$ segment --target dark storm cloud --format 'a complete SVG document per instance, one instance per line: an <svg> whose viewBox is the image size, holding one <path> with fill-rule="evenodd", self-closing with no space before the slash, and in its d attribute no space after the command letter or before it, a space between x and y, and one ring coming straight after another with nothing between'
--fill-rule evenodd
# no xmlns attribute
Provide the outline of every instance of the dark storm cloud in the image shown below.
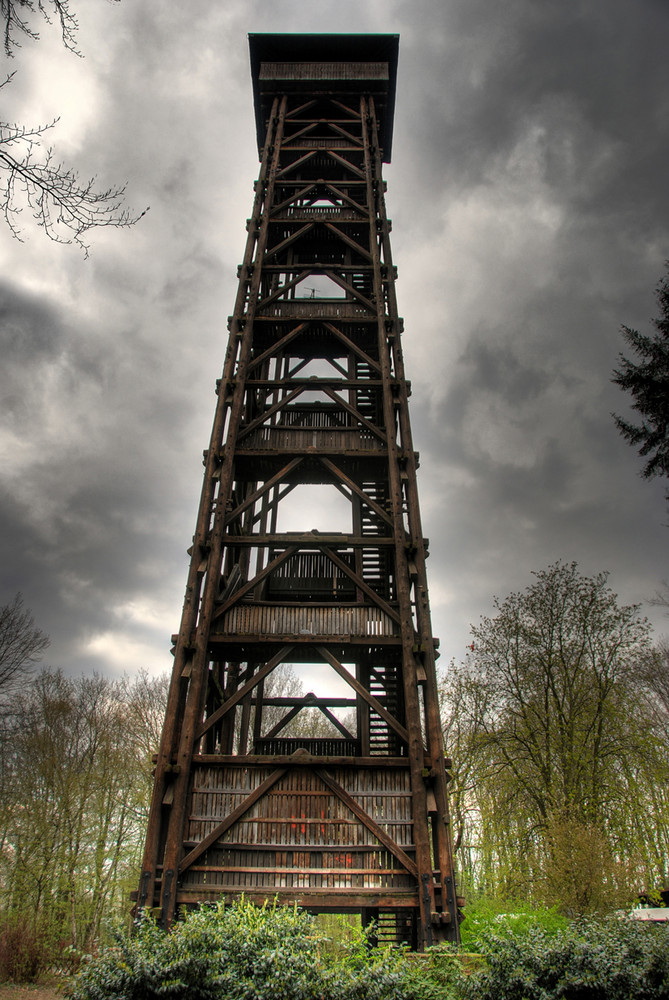
<svg viewBox="0 0 669 1000"><path fill-rule="evenodd" d="M0 435L3 456L0 498L2 602L21 589L52 640L51 657L57 665L72 671L109 667L108 650L86 647L90 639L119 628L119 609L138 599L161 601L172 566L184 566L186 535L174 529L185 491L176 477L175 449L182 448L194 405L188 382L188 346L173 350L187 380L166 388L165 373L170 374L170 345L160 341L169 324L157 325L154 338L138 327L117 329L100 313L89 324L54 304L53 296L20 294L5 285L0 291L3 420ZM173 315L183 311L182 297L194 280L184 259L178 288L161 292L162 309L153 306L158 317L164 309ZM194 448L189 475L189 514L198 484L198 455ZM126 634L137 633L139 646L152 633L149 627L121 621ZM201 258L193 267L201 274L206 262Z"/></svg>
<svg viewBox="0 0 669 1000"><path fill-rule="evenodd" d="M432 352L418 357L420 386L431 389L430 405L414 410L418 438L427 435L429 460L443 463L437 484L446 497L436 534L452 545L444 557L457 565L458 586L476 590L486 572L503 593L548 558L583 558L639 581L645 570L661 574L663 544L661 491L637 479L638 461L618 437L609 412L627 406L609 380L620 347L619 324L645 325L653 307L652 291L668 254L669 214L665 181L669 128L669 66L664 49L669 23L669 8L659 3L454 3L442 7L413 5L415 29L401 40L404 63L398 107L401 122L394 169L413 169L421 183L402 189L396 230L432 215L422 281L431 290L429 273L442 271L444 330L434 330ZM412 75L406 67L420 52L424 70ZM443 375L437 395L430 369ZM440 341L445 362L438 363ZM396 253L402 271L401 246Z"/></svg>
<svg viewBox="0 0 669 1000"><path fill-rule="evenodd" d="M638 459L617 434L609 413L628 405L609 380L620 347L620 323L644 329L654 312L653 290L669 252L666 168L669 131L669 61L665 58L669 6L654 0L545 0L382 0L268 4L260 0L131 6L80 0L82 61L52 48L24 46L13 99L32 121L62 115L56 138L84 177L96 172L106 184L127 180L130 205L151 210L134 230L96 235L90 261L45 244L31 231L26 245L0 238L1 400L0 603L20 588L52 642L51 661L72 671L169 666L169 634L176 629L214 399L214 380L220 371L257 166L246 34L250 31L387 31L401 34L393 161L386 172L409 377L413 380L412 418L422 461L419 476L435 624L445 658L463 653L470 623L489 610L491 597L527 585L530 572L558 558L578 559L586 573L608 568L625 601L644 600L666 576L663 487L640 480Z"/></svg>
<svg viewBox="0 0 669 1000"><path fill-rule="evenodd" d="M449 172L471 184L479 181L489 157L506 151L529 122L538 121L555 126L549 141L549 172L556 183L573 178L569 163L587 168L596 148L594 139L618 141L631 161L640 151L642 165L653 150L663 148L661 136L648 130L666 127L669 74L664 48L669 24L669 11L664 3L615 1L602 5L593 0L535 3L531 1L503 4L458 1L441 5L402 4L400 10L414 21L415 30L402 36L403 76L401 101L422 105L423 113L411 117L414 129L420 130L422 147L431 151L422 162L435 168L447 147ZM411 73L405 62L421 49L422 73ZM568 161L561 154L561 142L567 133L572 147Z"/></svg>

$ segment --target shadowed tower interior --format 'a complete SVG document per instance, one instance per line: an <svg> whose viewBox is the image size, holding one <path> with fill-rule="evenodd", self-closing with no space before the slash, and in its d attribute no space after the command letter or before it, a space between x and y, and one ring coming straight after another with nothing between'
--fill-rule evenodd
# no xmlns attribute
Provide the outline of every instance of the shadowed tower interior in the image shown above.
<svg viewBox="0 0 669 1000"><path fill-rule="evenodd" d="M148 827L138 906L153 909L168 926L179 908L203 901L237 899L294 901L314 912L353 912L377 922L379 939L405 942L418 950L442 940L458 941L458 912L450 841L445 769L425 568L428 544L422 533L402 350L382 167L391 154L398 47L397 35L254 35L249 36L260 166L216 406L184 603Z"/></svg>

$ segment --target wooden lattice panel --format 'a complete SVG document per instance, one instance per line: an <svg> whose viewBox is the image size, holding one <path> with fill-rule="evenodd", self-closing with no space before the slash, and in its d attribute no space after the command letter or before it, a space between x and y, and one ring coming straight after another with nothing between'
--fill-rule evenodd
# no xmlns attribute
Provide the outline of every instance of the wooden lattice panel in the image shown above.
<svg viewBox="0 0 669 1000"><path fill-rule="evenodd" d="M410 873L313 770L296 768L283 776L189 868L182 882L185 890L201 885L221 890L265 889L270 896L276 890L290 888L310 889L369 890L410 889L412 881ZM411 793L406 769L368 768L353 772L347 768L330 768L327 773L387 835L411 857L414 853ZM186 842L193 845L200 842L272 775L272 768L201 767L195 772Z"/></svg>

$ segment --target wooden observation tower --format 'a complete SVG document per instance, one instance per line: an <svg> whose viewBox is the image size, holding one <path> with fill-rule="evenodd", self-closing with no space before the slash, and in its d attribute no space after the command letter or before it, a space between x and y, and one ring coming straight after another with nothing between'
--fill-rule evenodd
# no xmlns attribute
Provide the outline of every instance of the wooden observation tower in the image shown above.
<svg viewBox="0 0 669 1000"><path fill-rule="evenodd" d="M457 941L457 904L450 842L445 769L425 568L427 543L422 534L403 360L382 166L390 160L398 47L395 35L253 35L249 36L260 164L246 244L209 447L165 723L157 766L138 901L169 924L179 906L238 897L296 902L314 912L357 912L378 922L379 936L420 949L444 939ZM307 678L330 672L322 693L291 697L278 695L271 675L290 663ZM312 531L314 513L327 518L330 506L312 501L316 485L345 505L347 523ZM318 710L325 726L317 736L289 735L303 710Z"/></svg>

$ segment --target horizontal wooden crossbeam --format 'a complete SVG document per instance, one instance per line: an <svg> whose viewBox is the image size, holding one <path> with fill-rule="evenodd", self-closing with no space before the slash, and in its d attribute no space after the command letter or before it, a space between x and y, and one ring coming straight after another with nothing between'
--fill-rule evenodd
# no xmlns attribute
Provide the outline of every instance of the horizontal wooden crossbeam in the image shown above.
<svg viewBox="0 0 669 1000"><path fill-rule="evenodd" d="M288 533L279 534L251 534L245 535L227 534L223 537L227 544L244 547L276 547L297 546L301 549L321 549L324 544L334 548L374 548L393 547L394 539L388 536L379 536L375 535L361 536L313 533ZM370 507L376 510L377 505L372 506L372 501Z"/></svg>

